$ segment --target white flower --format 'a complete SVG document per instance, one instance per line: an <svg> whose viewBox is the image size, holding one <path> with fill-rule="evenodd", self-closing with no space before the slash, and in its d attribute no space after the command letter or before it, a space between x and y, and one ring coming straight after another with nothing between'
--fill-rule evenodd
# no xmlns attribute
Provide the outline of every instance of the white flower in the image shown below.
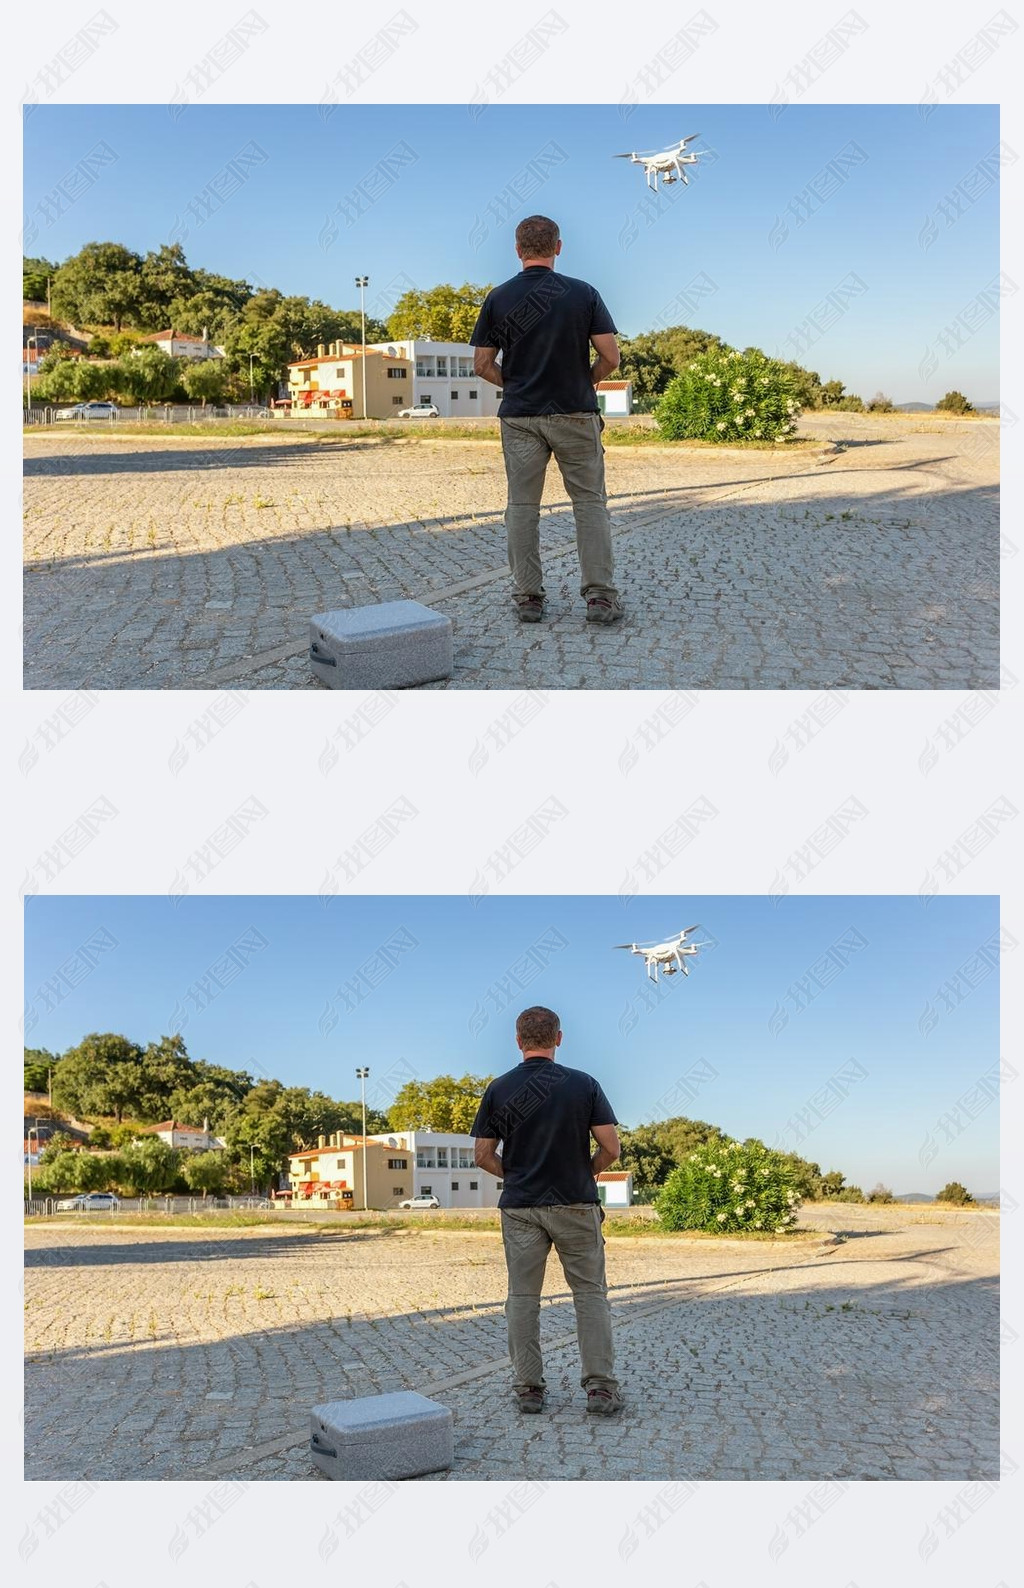
<svg viewBox="0 0 1024 1588"><path fill-rule="evenodd" d="M761 437L763 433L761 429L758 428L753 431L754 437Z"/></svg>
<svg viewBox="0 0 1024 1588"><path fill-rule="evenodd" d="M767 375L760 378L760 384L765 385L770 385L770 379Z"/></svg>
<svg viewBox="0 0 1024 1588"><path fill-rule="evenodd" d="M752 408L747 408L746 413L747 417L755 417L755 410Z"/></svg>
<svg viewBox="0 0 1024 1588"><path fill-rule="evenodd" d="M725 1222L727 1216L724 1211L718 1214L717 1218L719 1222Z"/></svg>
<svg viewBox="0 0 1024 1588"><path fill-rule="evenodd" d="M785 1228L784 1224L780 1224L780 1225L776 1227L776 1232L780 1233L784 1232Z"/></svg>
<svg viewBox="0 0 1024 1588"><path fill-rule="evenodd" d="M755 1228L761 1228L763 1224L763 1220L759 1219L753 1221Z"/></svg>
<svg viewBox="0 0 1024 1588"><path fill-rule="evenodd" d="M754 1200L750 1199L746 1202L746 1206L748 1209L752 1209L756 1206Z"/></svg>
<svg viewBox="0 0 1024 1588"><path fill-rule="evenodd" d="M738 1215L742 1216L744 1209L744 1203L740 1203L735 1206L735 1211Z"/></svg>
<svg viewBox="0 0 1024 1588"><path fill-rule="evenodd" d="M723 421L719 421L715 427L720 431L724 431L726 428L726 423Z"/></svg>

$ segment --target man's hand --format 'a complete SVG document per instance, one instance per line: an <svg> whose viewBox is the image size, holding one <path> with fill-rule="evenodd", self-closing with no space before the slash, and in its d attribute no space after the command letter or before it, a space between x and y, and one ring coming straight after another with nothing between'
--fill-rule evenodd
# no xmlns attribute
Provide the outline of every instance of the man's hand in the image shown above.
<svg viewBox="0 0 1024 1588"><path fill-rule="evenodd" d="M490 1138L478 1137L475 1141L474 1153L476 1166L488 1172L498 1178L503 1178L504 1172L501 1158L495 1153L500 1138Z"/></svg>
<svg viewBox="0 0 1024 1588"><path fill-rule="evenodd" d="M619 1158L620 1152L620 1145L616 1127L612 1125L591 1125L591 1134L597 1142L597 1150L591 1158L591 1169L595 1178Z"/></svg>
<svg viewBox="0 0 1024 1588"><path fill-rule="evenodd" d="M598 355L597 360L591 365L590 376L592 383L595 387L619 366L620 356L616 337L614 333L603 333L592 336L590 340Z"/></svg>

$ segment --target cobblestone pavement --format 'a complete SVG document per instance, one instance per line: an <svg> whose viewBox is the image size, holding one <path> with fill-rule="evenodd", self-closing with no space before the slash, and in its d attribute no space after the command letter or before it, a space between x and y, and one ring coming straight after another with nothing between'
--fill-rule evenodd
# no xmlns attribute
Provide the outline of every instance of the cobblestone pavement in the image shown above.
<svg viewBox="0 0 1024 1588"><path fill-rule="evenodd" d="M499 442L288 436L204 439L45 433L26 438L26 688L317 688L307 669L308 619L317 611L406 597L422 600L453 617L456 641L455 677L437 688L824 688L992 688L998 686L998 425L815 414L801 424L821 447L787 453L609 447L607 473L626 620L608 630L585 624L569 505L554 464L549 468L542 521L549 613L540 625L519 625L509 603L503 527L504 473Z"/></svg>
<svg viewBox="0 0 1024 1588"><path fill-rule="evenodd" d="M108 1220L27 1230L27 1477L58 1479L310 1479L307 1410L316 1402L412 1387L453 1408L456 1465L428 1481L629 1477L636 1479L990 1479L998 1474L997 1214L854 1208L804 1209L801 1221L823 1237L803 1243L686 1242L616 1236L606 1245L618 1360L627 1406L616 1419L589 1419L585 1413L570 1300L555 1257L549 1263L542 1318L549 1410L524 1420L510 1401L503 1312L506 1270L497 1232L252 1230L119 1229Z"/></svg>

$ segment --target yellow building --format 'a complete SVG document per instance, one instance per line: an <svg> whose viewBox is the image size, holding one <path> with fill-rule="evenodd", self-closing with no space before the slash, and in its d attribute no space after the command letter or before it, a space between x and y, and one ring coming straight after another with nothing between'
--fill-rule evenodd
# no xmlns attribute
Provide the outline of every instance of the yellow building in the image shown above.
<svg viewBox="0 0 1024 1588"><path fill-rule="evenodd" d="M358 344L337 342L318 346L316 357L289 364L287 401L275 405L274 412L288 414L310 413L348 418L386 418L413 404L412 362L406 357L390 355L382 349L367 347L365 357L366 413L363 409L363 350Z"/></svg>
<svg viewBox="0 0 1024 1588"><path fill-rule="evenodd" d="M291 1204L356 1210L392 1208L413 1195L414 1153L370 1139L341 1132L319 1137L317 1146L289 1156L289 1184ZM364 1153L366 1161L366 1201L363 1200L363 1167Z"/></svg>

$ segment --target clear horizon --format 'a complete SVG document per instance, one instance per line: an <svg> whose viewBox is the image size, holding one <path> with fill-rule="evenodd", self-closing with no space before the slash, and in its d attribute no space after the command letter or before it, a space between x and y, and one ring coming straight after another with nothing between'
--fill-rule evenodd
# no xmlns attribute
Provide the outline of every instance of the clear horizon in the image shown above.
<svg viewBox="0 0 1024 1588"><path fill-rule="evenodd" d="M366 310L383 319L403 287L500 281L514 274L513 224L532 210L555 215L565 240L557 267L597 284L623 336L681 322L798 362L868 400L880 389L897 403L933 402L954 388L979 405L998 402L998 180L1012 153L999 143L999 107L938 105L926 119L915 105L793 106L774 119L765 106L513 106L421 105L190 106L34 106L25 126L25 254L62 261L91 241L117 241L140 253L180 240L191 265L349 309L358 306L355 273L369 273ZM690 185L649 193L639 166L611 155L660 147L695 132L707 153ZM108 151L101 163L74 174L99 144ZM260 153L241 168L235 157L252 144Z"/></svg>
<svg viewBox="0 0 1024 1588"><path fill-rule="evenodd" d="M936 898L924 912L917 897L690 898L544 897L472 900L460 897L304 898L35 897L26 901L25 1045L61 1053L91 1031L116 1031L142 1043L180 1031L191 1056L350 1100L358 1098L357 1065L371 1065L367 1103L384 1109L403 1081L447 1073L498 1074L519 1062L512 1031L518 1009L543 1002L559 1011L565 1034L559 1059L599 1076L624 1127L679 1114L709 1121L739 1139L752 1135L844 1173L849 1183L931 1194L952 1179L979 1195L998 1189L998 960L1011 940L1000 938L998 901L988 897ZM707 944L688 976L648 983L641 959L612 945L667 936L698 921Z"/></svg>

